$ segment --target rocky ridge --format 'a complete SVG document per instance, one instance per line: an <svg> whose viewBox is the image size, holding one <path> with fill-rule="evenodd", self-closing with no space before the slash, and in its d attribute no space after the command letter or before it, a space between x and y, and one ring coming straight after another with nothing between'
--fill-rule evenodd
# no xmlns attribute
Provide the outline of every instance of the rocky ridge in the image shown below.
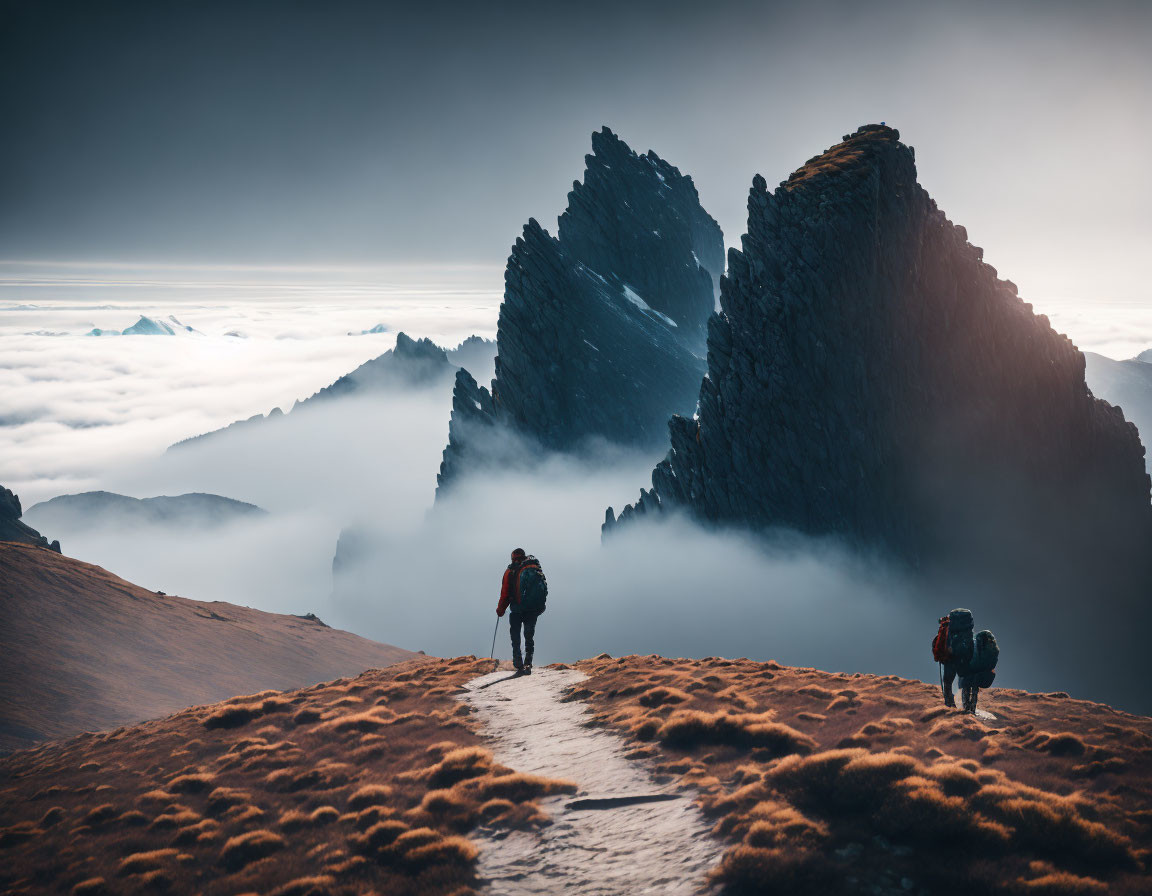
<svg viewBox="0 0 1152 896"><path fill-rule="evenodd" d="M384 391L426 388L446 382L456 369L455 357L459 355L476 362L483 358L486 346L491 354L492 342L473 336L456 348L448 351L426 338L415 340L400 331L394 348L367 362L307 398L296 401L288 413L312 407L331 399L378 390ZM247 429L280 419L286 412L274 407L267 415L258 414L213 431L185 439L170 446L169 450L191 446L224 433Z"/></svg>
<svg viewBox="0 0 1152 896"><path fill-rule="evenodd" d="M586 158L585 182L575 184L556 239L531 219L514 246L506 268L505 291L498 324L496 372L490 389L480 386L466 369L457 373L449 438L438 480L438 494L464 470L523 462L523 450L572 451L597 440L626 445L659 445L669 410L691 411L702 372L700 333L714 306L713 283L722 272L723 244L721 230L702 208L691 180L652 153L639 157L607 128L593 135L593 153Z"/></svg>

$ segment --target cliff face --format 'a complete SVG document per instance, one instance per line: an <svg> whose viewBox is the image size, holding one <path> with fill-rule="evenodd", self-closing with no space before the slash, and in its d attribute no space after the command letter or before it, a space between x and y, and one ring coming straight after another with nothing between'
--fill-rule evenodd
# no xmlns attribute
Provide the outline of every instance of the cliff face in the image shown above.
<svg viewBox="0 0 1152 896"><path fill-rule="evenodd" d="M1126 418L1136 425L1143 440L1152 436L1152 362L1152 351L1145 351L1133 359L1118 361L1090 352L1085 352L1086 368L1086 379L1093 394L1122 409ZM1151 459L1146 456L1145 460L1147 468Z"/></svg>
<svg viewBox="0 0 1152 896"><path fill-rule="evenodd" d="M1059 544L1094 544L1120 563L1149 531L1149 483L1138 433L1116 408L1094 398L1084 383L1085 357L1003 281L916 182L914 155L891 128L872 125L805 164L772 193L759 175L753 181L741 251L732 250L721 294L722 312L709 321L708 373L700 392L698 420L677 416L670 421L671 453L653 472L653 489L620 516L681 507L702 520L762 528L782 526L808 533L832 533L926 561L953 550L999 551L1024 529L1047 551Z"/></svg>
<svg viewBox="0 0 1152 896"><path fill-rule="evenodd" d="M467 469L513 462L519 445L565 452L597 439L625 445L655 446L663 441L668 413L692 411L704 367L700 334L713 306L713 279L722 271L723 234L701 207L692 181L652 153L639 157L607 129L595 134L584 182L575 184L556 239L531 219L509 257L498 327L496 368L491 390L481 387L466 370L457 375L449 440L438 481L441 488Z"/></svg>
<svg viewBox="0 0 1152 896"><path fill-rule="evenodd" d="M575 182L568 196L569 206L559 220L559 241L566 251L596 272L615 275L646 300L651 307L675 320L686 337L703 347L707 320L714 309L720 276L724 273L724 249L721 228L701 206L693 181L652 152L639 156L607 128L592 134L593 153L587 156L583 182Z"/></svg>

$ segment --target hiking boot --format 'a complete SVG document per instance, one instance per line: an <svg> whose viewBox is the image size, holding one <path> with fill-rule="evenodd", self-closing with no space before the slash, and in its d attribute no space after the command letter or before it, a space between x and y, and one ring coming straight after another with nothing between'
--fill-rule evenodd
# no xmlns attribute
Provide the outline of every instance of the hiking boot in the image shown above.
<svg viewBox="0 0 1152 896"><path fill-rule="evenodd" d="M946 694L944 697L944 704L946 707L955 708L956 705L954 696L951 694Z"/></svg>
<svg viewBox="0 0 1152 896"><path fill-rule="evenodd" d="M532 674L532 667L530 663L525 663L522 669L523 674L528 675Z"/></svg>

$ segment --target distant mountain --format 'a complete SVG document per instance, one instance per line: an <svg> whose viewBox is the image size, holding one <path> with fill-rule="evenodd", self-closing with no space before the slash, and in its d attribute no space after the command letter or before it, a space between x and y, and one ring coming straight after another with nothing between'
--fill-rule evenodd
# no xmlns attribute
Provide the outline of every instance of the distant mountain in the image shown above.
<svg viewBox="0 0 1152 896"><path fill-rule="evenodd" d="M140 499L103 491L97 491L70 495L62 495L34 505L24 515L39 526L64 532L107 526L175 525L190 526L215 526L242 519L265 516L268 512L254 505L217 495L198 493Z"/></svg>
<svg viewBox="0 0 1152 896"><path fill-rule="evenodd" d="M414 340L402 332L397 335L396 347L365 363L308 398L295 402L292 411L314 402L374 390L408 389L425 387L451 378L455 371L444 350L427 338Z"/></svg>
<svg viewBox="0 0 1152 896"><path fill-rule="evenodd" d="M495 376L488 390L468 368L457 374L449 436L438 481L438 495L465 472L516 464L521 441L545 451L571 451L598 440L624 445L650 447L664 441L669 412L691 412L704 368L704 326L714 307L714 285L723 271L724 251L721 229L701 206L692 180L653 153L638 155L606 127L593 135L583 181L575 183L555 238L531 218L513 247L506 269L504 298L499 316Z"/></svg>
<svg viewBox="0 0 1152 896"><path fill-rule="evenodd" d="M1085 378L1093 394L1122 409L1126 418L1136 425L1146 448L1152 445L1152 362L1152 350L1147 350L1131 360L1119 361L1091 352L1084 352L1086 367ZM1144 455L1146 468L1152 473L1152 453Z"/></svg>
<svg viewBox="0 0 1152 896"><path fill-rule="evenodd" d="M464 340L455 348L447 350L446 354L452 364L466 369L482 381L489 380L495 375L495 361L497 350L497 341L473 335Z"/></svg>
<svg viewBox="0 0 1152 896"><path fill-rule="evenodd" d="M267 689L298 687L349 675L414 657L413 653L336 630L313 619L267 613L226 603L197 601L150 592L97 567L31 545L0 543L0 581L3 593L4 624L0 629L0 750L20 749L40 741L162 717L190 705Z"/></svg>
<svg viewBox="0 0 1152 896"><path fill-rule="evenodd" d="M96 328L92 329L87 335L94 336L133 335L174 335L178 333L198 334L199 332L192 327L182 323L176 318L170 315L166 321L154 319L146 316L141 316L135 324L121 331Z"/></svg>
<svg viewBox="0 0 1152 896"><path fill-rule="evenodd" d="M318 406L334 398L383 392L403 392L449 384L457 368L450 356L465 357L480 363L494 354L494 343L474 336L449 353L427 338L415 340L401 331L394 348L367 362L307 398L295 401L288 414ZM206 439L278 421L286 413L275 407L266 415L259 414L207 433L185 439L170 446L169 450L200 444Z"/></svg>
<svg viewBox="0 0 1152 896"><path fill-rule="evenodd" d="M48 539L31 526L21 521L22 511L20 499L10 490L0 485L0 542L15 542L46 547L57 552L61 550L59 540L49 543Z"/></svg>

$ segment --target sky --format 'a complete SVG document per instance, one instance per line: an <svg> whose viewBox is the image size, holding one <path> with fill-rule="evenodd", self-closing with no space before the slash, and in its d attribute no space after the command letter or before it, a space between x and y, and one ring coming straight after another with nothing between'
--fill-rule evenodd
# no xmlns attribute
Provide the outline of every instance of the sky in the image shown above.
<svg viewBox="0 0 1152 896"><path fill-rule="evenodd" d="M1143 160L1152 130L1152 5L1145 2L742 2L520 2L399 4L382 2L76 2L6 0L0 11L0 260L278 265L500 264L529 215L551 227L582 167L592 130L608 124L639 152L651 148L692 176L732 247L743 231L745 198L755 172L774 182L863 123L885 120L916 148L922 184L1030 301L1139 302L1149 299L1152 175Z"/></svg>

